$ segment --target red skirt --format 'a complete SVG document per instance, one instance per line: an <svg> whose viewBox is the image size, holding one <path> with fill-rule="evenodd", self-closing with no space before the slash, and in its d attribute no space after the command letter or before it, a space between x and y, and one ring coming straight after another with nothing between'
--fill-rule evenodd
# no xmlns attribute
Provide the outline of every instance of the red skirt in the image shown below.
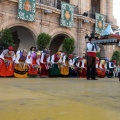
<svg viewBox="0 0 120 120"><path fill-rule="evenodd" d="M44 63L40 63L41 68L41 72L40 72L39 76L44 77L45 77L49 76L47 67Z"/></svg>
<svg viewBox="0 0 120 120"><path fill-rule="evenodd" d="M13 76L14 72L14 68L13 63L11 60L8 64L7 61L5 63L4 60L0 59L0 76L6 77L9 76ZM10 57L10 59L11 59L11 58ZM9 60L9 59L8 58L8 60Z"/></svg>

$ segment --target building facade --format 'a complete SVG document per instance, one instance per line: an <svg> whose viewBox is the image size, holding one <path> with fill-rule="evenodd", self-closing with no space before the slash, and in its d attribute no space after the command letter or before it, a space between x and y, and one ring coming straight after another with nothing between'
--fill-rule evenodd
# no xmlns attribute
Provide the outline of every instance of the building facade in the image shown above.
<svg viewBox="0 0 120 120"><path fill-rule="evenodd" d="M5 28L11 28L11 29L13 33L13 38L16 44L16 48L21 49L26 48L28 49L28 51L31 46L36 46L36 41L38 34L42 33L43 32L50 34L52 37L50 47L51 53L54 53L62 48L62 44L63 40L67 37L74 38L75 42L75 49L74 53L77 55L83 55L84 52L85 54L85 45L86 47L85 38L86 34L90 35L90 33L94 31L95 25L95 12L106 15L106 22L105 27L109 22L112 26L112 28L117 29L116 22L116 21L113 16L113 0L36 0L36 6L35 21L33 22L26 21L19 19L18 18L18 0L0 0L0 30L4 29ZM64 27L60 25L60 20L61 12L60 7L61 9L61 1L67 2L68 3L74 5L74 24L72 28ZM114 46L101 46L101 54L109 58L111 57L112 49L110 49ZM88 16L84 14L87 12ZM45 12L48 11L50 12Z"/></svg>

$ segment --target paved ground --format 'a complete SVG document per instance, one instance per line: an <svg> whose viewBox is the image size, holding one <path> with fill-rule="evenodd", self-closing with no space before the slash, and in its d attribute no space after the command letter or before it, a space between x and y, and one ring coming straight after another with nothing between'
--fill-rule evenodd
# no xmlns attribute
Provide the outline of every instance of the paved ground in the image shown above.
<svg viewBox="0 0 120 120"><path fill-rule="evenodd" d="M23 79L9 78L0 78L0 120L120 120L120 83L117 78L110 79L104 78L106 79L100 79L97 81L87 81L86 79L70 78L27 78Z"/></svg>

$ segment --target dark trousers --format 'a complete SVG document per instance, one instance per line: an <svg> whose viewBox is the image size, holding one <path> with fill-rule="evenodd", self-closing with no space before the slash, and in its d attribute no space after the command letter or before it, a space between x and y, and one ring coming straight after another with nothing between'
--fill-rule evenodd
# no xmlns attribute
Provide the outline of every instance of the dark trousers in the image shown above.
<svg viewBox="0 0 120 120"><path fill-rule="evenodd" d="M95 79L96 77L96 57L88 56L87 57L87 78L90 78Z"/></svg>

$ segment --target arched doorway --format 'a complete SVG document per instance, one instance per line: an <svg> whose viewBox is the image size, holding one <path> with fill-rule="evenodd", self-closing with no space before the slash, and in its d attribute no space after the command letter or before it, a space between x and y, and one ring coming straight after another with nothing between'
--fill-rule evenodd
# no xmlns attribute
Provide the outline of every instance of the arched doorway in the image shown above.
<svg viewBox="0 0 120 120"><path fill-rule="evenodd" d="M15 51L18 50L22 49L26 49L29 50L31 46L36 46L35 41L35 36L33 32L27 28L22 26L13 26L15 27L11 27L13 39L15 44Z"/></svg>
<svg viewBox="0 0 120 120"><path fill-rule="evenodd" d="M61 51L62 49L62 44L65 38L66 38L70 37L64 34L58 34L60 35L56 35L55 38L54 36L50 45L50 47L51 55L57 52L57 51Z"/></svg>

